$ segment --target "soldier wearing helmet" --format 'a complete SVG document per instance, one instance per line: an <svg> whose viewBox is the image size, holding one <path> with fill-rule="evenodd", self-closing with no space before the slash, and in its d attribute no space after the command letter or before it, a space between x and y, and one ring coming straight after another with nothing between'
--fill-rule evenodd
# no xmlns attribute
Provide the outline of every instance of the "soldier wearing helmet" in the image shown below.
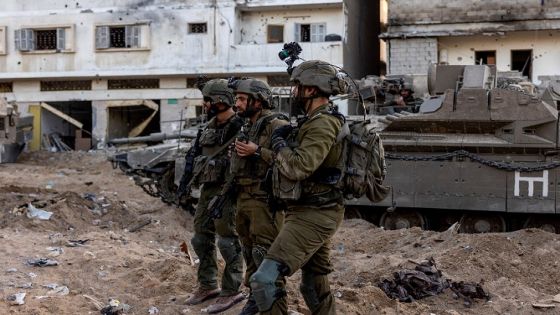
<svg viewBox="0 0 560 315"><path fill-rule="evenodd" d="M290 276L300 269L302 270L300 289L306 303L312 314L335 314L335 302L330 290L328 276L332 269L329 257L331 238L342 222L344 213L342 192L336 185L341 176L342 144L337 138L344 123L344 117L337 112L329 101L329 97L346 92L346 85L339 75L335 67L323 61L305 61L295 68L291 75L291 80L295 85L292 92L293 102L305 112L305 116L294 130L288 125L280 127L273 132L272 143L274 154L274 193L285 201L286 209L284 225L269 250L263 262L250 280L253 293L260 311L273 314L287 314L274 307L285 293L277 284L280 276Z"/></svg>
<svg viewBox="0 0 560 315"><path fill-rule="evenodd" d="M263 181L273 161L273 155L271 141L272 132L278 127L289 124L289 119L283 115L272 112L271 95L271 90L265 82L250 77L230 82L235 94L237 111L238 115L247 118L247 122L243 127L243 135L235 141L235 152L232 156L231 170L238 188L237 203L236 228L241 241L246 266L245 285L249 287L249 278L257 269L277 235L283 223L283 213L271 208L268 203L268 194L263 188ZM259 313L253 296L252 291L246 304L239 315L250 315ZM287 312L287 303L284 297L276 306ZM280 281L279 285L283 288L284 282Z"/></svg>
<svg viewBox="0 0 560 315"><path fill-rule="evenodd" d="M211 198L219 193L226 180L226 173L229 167L228 148L243 124L243 119L236 115L232 107L234 103L233 91L228 87L227 80L215 79L207 82L203 88L204 106L208 114L211 118L207 126L202 132L198 141L200 155L195 158L192 183L200 185L200 196L194 218L194 234L191 243L200 260L197 276L199 287L185 303L192 305L200 304L206 300L219 296L218 300L207 308L209 313L222 312L245 298L239 290L242 282L243 266L241 248L238 236L235 230L235 208L232 200L226 203L220 218L212 218L210 214L212 210L208 206ZM218 247L225 262L225 266L220 286L218 286L217 278L216 233Z"/></svg>

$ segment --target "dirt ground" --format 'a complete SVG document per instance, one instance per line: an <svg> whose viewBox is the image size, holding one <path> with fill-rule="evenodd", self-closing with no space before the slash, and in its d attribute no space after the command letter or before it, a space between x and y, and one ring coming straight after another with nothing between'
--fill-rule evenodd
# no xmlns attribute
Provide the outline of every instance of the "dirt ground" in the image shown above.
<svg viewBox="0 0 560 315"><path fill-rule="evenodd" d="M160 314L201 314L210 303L187 307L183 302L196 285L196 268L179 248L180 243L192 237L192 216L147 195L119 170L113 169L102 152L51 153L41 152L22 156L17 164L0 164L0 314L100 314L99 309L112 298L131 306L127 314L148 314L158 308ZM393 231L385 231L363 220L346 220L332 242L332 258L335 270L330 276L339 314L560 314L560 305L550 301L560 290L560 236L532 229L500 234L471 235L413 229ZM413 262L419 262L432 256L445 277L458 281L481 281L491 297L489 301L478 300L469 308L449 290L440 295L409 303L402 303L389 299L376 285L384 278L391 278L394 272L404 268L414 268ZM309 314L298 291L299 273L289 279L288 290L290 309L295 312ZM27 218L29 204L53 213L49 221ZM58 266L32 267L27 262L39 258L56 259ZM7 298L14 293L26 293L25 305L11 305ZM544 302L556 306L550 309L536 308L533 303ZM77 240L87 241L81 246L69 247ZM223 314L237 314L241 305Z"/></svg>

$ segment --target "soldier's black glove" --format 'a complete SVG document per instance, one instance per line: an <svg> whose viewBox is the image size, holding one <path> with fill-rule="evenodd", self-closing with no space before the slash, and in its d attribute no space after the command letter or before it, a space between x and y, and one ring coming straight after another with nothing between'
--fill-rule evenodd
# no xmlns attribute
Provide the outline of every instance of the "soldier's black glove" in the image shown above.
<svg viewBox="0 0 560 315"><path fill-rule="evenodd" d="M272 148L275 153L277 153L283 148L287 146L287 143L285 139L286 139L293 129L292 125L287 124L289 125L284 125L277 128L273 131L272 138L271 137Z"/></svg>
<svg viewBox="0 0 560 315"><path fill-rule="evenodd" d="M210 217L214 219L218 219L222 217L223 210L225 203L226 199L226 195L216 195L209 201L208 206L209 213Z"/></svg>

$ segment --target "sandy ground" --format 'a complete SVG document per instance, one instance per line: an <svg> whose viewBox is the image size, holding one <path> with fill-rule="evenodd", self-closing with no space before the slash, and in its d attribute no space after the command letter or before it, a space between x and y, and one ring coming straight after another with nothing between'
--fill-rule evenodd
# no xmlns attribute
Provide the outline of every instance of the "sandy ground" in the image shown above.
<svg viewBox="0 0 560 315"><path fill-rule="evenodd" d="M192 216L147 195L119 170L113 170L102 153L40 153L23 155L18 163L0 165L0 314L99 314L99 308L113 298L130 305L129 314L149 314L150 307L156 307L160 314L201 314L210 302L197 306L185 306L184 301L196 286L196 269L179 249L181 241L189 241L192 235ZM336 270L331 274L332 290L336 295L338 314L560 314L560 305L549 301L560 292L560 236L533 229L500 234L470 235L414 229L394 231L385 231L363 220L346 220L332 242L332 259ZM445 277L458 281L481 281L491 297L490 301L478 300L470 308L450 292L411 303L402 303L388 299L376 284L402 268L414 268L414 263L432 256ZM309 314L298 290L299 272L288 280L289 309L300 313ZM48 221L27 218L28 203L53 213ZM58 266L39 267L27 265L29 259L47 258L57 260ZM26 293L25 305L10 305L7 297L16 293ZM533 304L540 301L557 306L549 309L535 308ZM87 240L83 246L69 247L69 240ZM241 304L223 314L238 314ZM84 198L86 193L93 194L94 201ZM48 284L56 284L58 289L47 289Z"/></svg>

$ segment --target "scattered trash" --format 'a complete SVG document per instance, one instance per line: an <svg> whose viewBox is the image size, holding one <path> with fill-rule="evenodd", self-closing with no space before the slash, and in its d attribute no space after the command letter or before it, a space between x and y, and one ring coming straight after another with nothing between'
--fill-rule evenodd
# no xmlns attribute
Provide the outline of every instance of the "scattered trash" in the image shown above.
<svg viewBox="0 0 560 315"><path fill-rule="evenodd" d="M130 306L119 301L115 299L109 299L109 304L100 310L101 314L104 315L120 315L127 312L130 308Z"/></svg>
<svg viewBox="0 0 560 315"><path fill-rule="evenodd" d="M59 286L59 287L54 288L52 293L57 295L64 296L69 294L69 288L66 286Z"/></svg>
<svg viewBox="0 0 560 315"><path fill-rule="evenodd" d="M334 295L336 298L341 298L342 296L342 292L338 291L336 291Z"/></svg>
<svg viewBox="0 0 560 315"><path fill-rule="evenodd" d="M338 255L344 255L345 249L344 244L340 243L337 246L337 251Z"/></svg>
<svg viewBox="0 0 560 315"><path fill-rule="evenodd" d="M16 268L10 268L6 270L6 273L14 273L18 271Z"/></svg>
<svg viewBox="0 0 560 315"><path fill-rule="evenodd" d="M33 279L34 278L38 277L37 276L35 273L31 272L27 274L29 275L28 276Z"/></svg>
<svg viewBox="0 0 560 315"><path fill-rule="evenodd" d="M11 295L10 294L7 298L7 301L12 305L22 305L26 302L24 301L26 294L26 293L22 292L24 293L19 293Z"/></svg>
<svg viewBox="0 0 560 315"><path fill-rule="evenodd" d="M402 302L412 302L416 300L442 293L446 289L450 289L459 297L463 298L466 306L471 306L474 298L489 300L489 296L479 283L453 282L449 279L443 277L441 271L437 269L433 257L420 263L412 262L416 264L415 270L405 269L394 273L394 280L383 279L378 285L390 298L397 299Z"/></svg>
<svg viewBox="0 0 560 315"><path fill-rule="evenodd" d="M63 248L59 247L47 247L46 250L47 250L51 253L47 254L51 257L56 257L60 255L65 252L64 251Z"/></svg>
<svg viewBox="0 0 560 315"><path fill-rule="evenodd" d="M53 290L59 286L57 283L49 283L51 284L42 285L42 287L49 288L47 289Z"/></svg>
<svg viewBox="0 0 560 315"><path fill-rule="evenodd" d="M96 257L96 256L93 252L89 251L87 251L83 253L83 256L88 259L95 259Z"/></svg>
<svg viewBox="0 0 560 315"><path fill-rule="evenodd" d="M88 243L89 239L84 239L86 240L68 240L66 244L67 247L77 247L84 246L87 241Z"/></svg>
<svg viewBox="0 0 560 315"><path fill-rule="evenodd" d="M534 308L545 309L549 309L557 307L555 306L557 305L553 304L537 303L533 303L532 305Z"/></svg>
<svg viewBox="0 0 560 315"><path fill-rule="evenodd" d="M48 211L42 210L37 208L30 203L28 205L27 213L27 217L30 218L37 218L41 220L49 220L53 213Z"/></svg>
<svg viewBox="0 0 560 315"><path fill-rule="evenodd" d="M153 306L151 306L148 311L149 314L151 315L155 314L159 314L159 309L157 307Z"/></svg>
<svg viewBox="0 0 560 315"><path fill-rule="evenodd" d="M56 266L58 265L58 262L55 260L44 258L40 258L38 259L33 259L27 260L27 264L30 265L39 267Z"/></svg>
<svg viewBox="0 0 560 315"><path fill-rule="evenodd" d="M54 182L52 181L48 181L45 187L47 189L52 189L54 186Z"/></svg>
<svg viewBox="0 0 560 315"><path fill-rule="evenodd" d="M29 283L24 283L16 286L16 288L25 289L31 289L33 285L32 282L27 282Z"/></svg>

